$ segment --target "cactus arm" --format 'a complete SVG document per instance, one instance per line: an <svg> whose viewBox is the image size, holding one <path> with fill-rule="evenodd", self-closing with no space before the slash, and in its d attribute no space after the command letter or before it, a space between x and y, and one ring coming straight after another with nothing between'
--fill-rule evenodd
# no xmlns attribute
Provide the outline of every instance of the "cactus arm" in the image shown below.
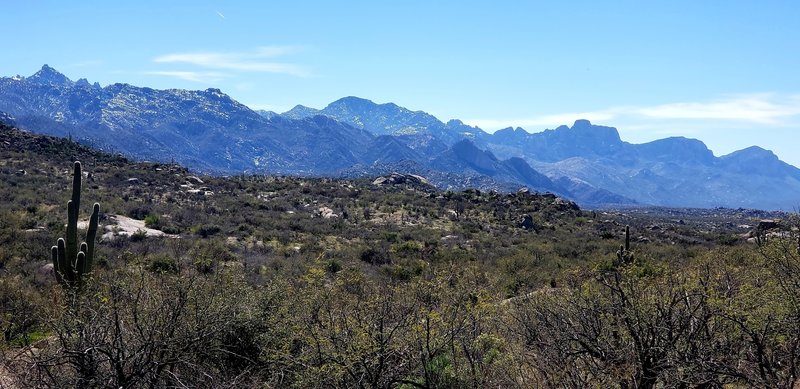
<svg viewBox="0 0 800 389"><path fill-rule="evenodd" d="M85 268L86 257L84 252L82 251L77 254L75 265L74 267L75 271L75 280L78 286L82 286L82 279L83 273L80 269Z"/></svg>
<svg viewBox="0 0 800 389"><path fill-rule="evenodd" d="M100 207L99 203L95 203L93 207L93 211L90 219L86 237L87 248L88 249L84 251L86 256L86 265L84 271L86 273L90 272L93 265L94 257L94 249L96 237L97 232L99 223L99 217Z"/></svg>
<svg viewBox="0 0 800 389"><path fill-rule="evenodd" d="M625 251L629 251L630 249L630 227L626 225L625 232Z"/></svg>
<svg viewBox="0 0 800 389"><path fill-rule="evenodd" d="M77 236L77 210L74 203L71 199L67 204L68 210L68 218L66 230L66 258L70 258L70 260L74 260L76 257L79 250Z"/></svg>
<svg viewBox="0 0 800 389"><path fill-rule="evenodd" d="M68 219L66 231L66 253L71 262L76 259L79 250L77 232L78 228L77 227L80 202L80 194L82 173L81 172L81 164L77 160L74 164L73 183L71 200L68 203ZM74 270L71 266L68 270Z"/></svg>
<svg viewBox="0 0 800 389"><path fill-rule="evenodd" d="M59 271L58 254L58 250L57 246L52 246L51 249L51 255L54 271L57 272Z"/></svg>
<svg viewBox="0 0 800 389"><path fill-rule="evenodd" d="M79 275L79 276L87 272L85 259L82 261L76 261L76 271L78 271ZM85 257L88 250L88 245L86 242L82 242L80 248L78 255L79 256L83 253ZM77 263L80 262L80 267Z"/></svg>
<svg viewBox="0 0 800 389"><path fill-rule="evenodd" d="M81 164L78 160L74 164L73 182L72 193L71 199L74 205L75 209L76 221L80 206L80 192L81 188L82 174Z"/></svg>
<svg viewBox="0 0 800 389"><path fill-rule="evenodd" d="M62 271L60 268L58 252L58 247L54 245L51 249L51 253L53 266L53 272L56 279L59 283L63 284L64 281L62 275Z"/></svg>
<svg viewBox="0 0 800 389"><path fill-rule="evenodd" d="M58 273L63 282L68 284L71 280L72 271L71 270L70 261L67 260L67 256L66 252L65 241L63 238L59 238L57 242L57 250L58 264L59 272Z"/></svg>

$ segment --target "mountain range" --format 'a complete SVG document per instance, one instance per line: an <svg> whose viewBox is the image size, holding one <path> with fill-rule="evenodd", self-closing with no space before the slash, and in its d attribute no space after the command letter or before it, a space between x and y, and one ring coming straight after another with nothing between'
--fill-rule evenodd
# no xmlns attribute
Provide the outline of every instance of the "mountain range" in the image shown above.
<svg viewBox="0 0 800 389"><path fill-rule="evenodd" d="M148 160L173 160L195 170L218 174L284 174L326 176L371 176L393 171L423 175L438 187L449 189L515 190L522 187L559 194L585 205L633 204L659 206L752 208L793 210L800 204L800 169L779 160L772 152L753 146L718 158L699 140L675 137L638 145L622 141L616 128L596 125L584 120L533 134L521 128L506 128L491 134L457 120L443 122L424 111L412 111L392 103L380 104L357 97L344 97L319 110L299 105L284 113L252 110L217 89L194 91L176 89L160 90L123 84L101 85L83 79L73 81L47 65L31 76L0 77L0 120L34 132L70 137L98 148Z"/></svg>

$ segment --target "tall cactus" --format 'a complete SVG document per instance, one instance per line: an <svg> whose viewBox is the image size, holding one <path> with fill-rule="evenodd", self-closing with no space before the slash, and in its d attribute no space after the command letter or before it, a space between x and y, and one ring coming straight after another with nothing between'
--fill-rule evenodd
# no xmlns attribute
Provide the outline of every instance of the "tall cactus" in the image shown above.
<svg viewBox="0 0 800 389"><path fill-rule="evenodd" d="M625 240L624 245L621 245L619 251L616 252L618 260L620 264L632 262L633 258L633 254L630 250L630 227L626 224L625 231Z"/></svg>
<svg viewBox="0 0 800 389"><path fill-rule="evenodd" d="M80 205L80 194L82 173L80 161L74 163L73 183L71 200L67 204L68 218L67 216L66 239L59 238L56 246L51 247L51 252L55 276L58 282L68 288L82 287L84 276L91 271L94 258L94 245L98 227L100 206L98 202L94 204L86 236L86 240L78 245L78 217Z"/></svg>

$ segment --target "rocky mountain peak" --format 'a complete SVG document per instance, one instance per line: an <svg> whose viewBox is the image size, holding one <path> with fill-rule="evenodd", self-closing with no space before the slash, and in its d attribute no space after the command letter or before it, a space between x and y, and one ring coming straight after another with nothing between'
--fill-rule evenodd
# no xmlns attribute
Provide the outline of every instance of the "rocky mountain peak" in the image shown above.
<svg viewBox="0 0 800 389"><path fill-rule="evenodd" d="M362 111L374 108L379 105L370 100L353 96L349 96L337 100L329 104L323 111Z"/></svg>
<svg viewBox="0 0 800 389"><path fill-rule="evenodd" d="M575 121L573 125L570 129L573 134L582 138L591 139L606 144L616 144L621 143L621 139L616 128L591 124L590 120L580 119Z"/></svg>
<svg viewBox="0 0 800 389"><path fill-rule="evenodd" d="M530 134L526 131L519 127L515 128L511 127L507 127L499 130L494 133L493 136L500 141L511 142L523 142L527 139Z"/></svg>
<svg viewBox="0 0 800 389"><path fill-rule="evenodd" d="M456 119L451 119L445 124L448 126L463 126L465 125L462 120Z"/></svg>
<svg viewBox="0 0 800 389"><path fill-rule="evenodd" d="M756 146L752 146L744 149L739 150L724 156L720 158L729 169L741 173L750 174L754 174L762 176L779 176L790 175L800 180L800 170L781 161L772 151Z"/></svg>
<svg viewBox="0 0 800 389"><path fill-rule="evenodd" d="M643 158L660 161L677 163L682 162L703 163L708 164L713 163L715 157L703 142L696 139L692 139L683 137L670 137L639 145L640 150Z"/></svg>
<svg viewBox="0 0 800 389"><path fill-rule="evenodd" d="M778 160L778 157L771 150L767 150L762 148L758 146L753 146L740 150L739 150L725 156L725 158L734 158L742 160L756 160L767 161Z"/></svg>
<svg viewBox="0 0 800 389"><path fill-rule="evenodd" d="M28 81L40 84L61 85L71 85L74 83L63 74L46 64L40 69L40 70L27 79Z"/></svg>
<svg viewBox="0 0 800 389"><path fill-rule="evenodd" d="M585 119L579 119L574 122L574 123L572 127L573 129L580 128L589 128L593 125L592 124L589 120Z"/></svg>
<svg viewBox="0 0 800 389"><path fill-rule="evenodd" d="M280 115L292 119L300 119L313 116L320 114L320 110L301 105L299 104L290 110Z"/></svg>

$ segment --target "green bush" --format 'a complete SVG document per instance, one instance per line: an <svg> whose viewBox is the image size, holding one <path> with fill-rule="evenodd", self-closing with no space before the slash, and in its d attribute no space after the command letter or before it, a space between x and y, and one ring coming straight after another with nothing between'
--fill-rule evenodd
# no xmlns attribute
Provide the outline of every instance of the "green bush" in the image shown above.
<svg viewBox="0 0 800 389"><path fill-rule="evenodd" d="M179 271L179 267L176 260L174 258L166 256L157 256L151 260L149 267L148 265L149 270L155 273L168 273L177 274Z"/></svg>
<svg viewBox="0 0 800 389"><path fill-rule="evenodd" d="M216 225L202 225L195 228L195 233L203 238L207 238L220 232L221 228Z"/></svg>
<svg viewBox="0 0 800 389"><path fill-rule="evenodd" d="M334 259L331 259L326 262L325 268L328 273L333 274L334 274L342 270L342 266L340 262Z"/></svg>
<svg viewBox="0 0 800 389"><path fill-rule="evenodd" d="M159 216L154 214L153 214L146 216L144 219L145 226L149 228L156 229L160 229L161 225L161 221Z"/></svg>
<svg viewBox="0 0 800 389"><path fill-rule="evenodd" d="M391 259L388 253L384 250L377 250L373 248L368 248L361 253L360 256L361 261L365 262L372 265L382 265L391 263Z"/></svg>
<svg viewBox="0 0 800 389"><path fill-rule="evenodd" d="M138 242L142 241L147 238L147 233L145 230L139 229L133 233L130 237L131 242Z"/></svg>

